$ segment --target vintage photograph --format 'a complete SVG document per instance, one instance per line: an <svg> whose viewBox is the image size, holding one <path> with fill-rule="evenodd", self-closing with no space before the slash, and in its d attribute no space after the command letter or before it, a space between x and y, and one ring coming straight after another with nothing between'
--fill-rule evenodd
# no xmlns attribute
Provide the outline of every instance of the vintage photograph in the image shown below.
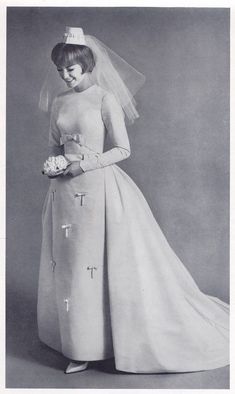
<svg viewBox="0 0 235 394"><path fill-rule="evenodd" d="M229 197L230 67L230 8L112 7L23 7L7 7L7 83L6 146L7 161L6 344L6 388L155 389L229 389Z"/></svg>

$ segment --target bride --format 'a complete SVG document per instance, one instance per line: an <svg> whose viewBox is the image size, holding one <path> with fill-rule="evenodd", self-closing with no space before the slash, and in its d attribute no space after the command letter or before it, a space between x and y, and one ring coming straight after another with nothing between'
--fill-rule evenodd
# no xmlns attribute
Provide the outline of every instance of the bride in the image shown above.
<svg viewBox="0 0 235 394"><path fill-rule="evenodd" d="M41 341L61 353L70 360L66 373L78 372L87 368L90 361L114 358L117 370L135 373L183 372L213 369L229 364L229 318L228 305L217 298L202 293L185 267L171 248L156 221L142 193L134 182L116 163L129 157L131 152L125 120L134 121L138 116L133 97L143 82L144 77L93 36L84 35L82 28L67 27L62 41L52 49L52 60L59 75L68 89L57 95L52 102L49 138L52 156L63 155L70 163L62 174L51 179L43 210L43 231L38 292L38 328ZM113 144L110 150L103 152L104 140L108 135ZM41 96L41 104L46 105L45 92L48 88L48 81L44 85ZM126 66L126 78L124 82L121 66Z"/></svg>

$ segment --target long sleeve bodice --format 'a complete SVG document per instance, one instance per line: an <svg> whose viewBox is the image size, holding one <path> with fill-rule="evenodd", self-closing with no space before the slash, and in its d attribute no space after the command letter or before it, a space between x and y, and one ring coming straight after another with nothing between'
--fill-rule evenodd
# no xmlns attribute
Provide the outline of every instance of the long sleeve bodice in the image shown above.
<svg viewBox="0 0 235 394"><path fill-rule="evenodd" d="M130 154L130 146L124 119L124 114L119 104L113 95L96 85L92 85L91 87L82 92L77 93L70 91L57 97L53 103L50 126L49 139L49 146L54 147L64 146L64 152L66 157L71 161L80 160L80 166L84 172L92 170L113 164L127 158ZM113 146L107 151L103 153L104 142L107 133Z"/></svg>

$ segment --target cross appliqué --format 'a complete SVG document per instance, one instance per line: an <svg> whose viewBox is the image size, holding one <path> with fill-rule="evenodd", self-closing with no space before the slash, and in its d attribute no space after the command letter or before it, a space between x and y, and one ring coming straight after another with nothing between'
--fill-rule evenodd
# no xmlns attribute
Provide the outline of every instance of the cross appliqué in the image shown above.
<svg viewBox="0 0 235 394"><path fill-rule="evenodd" d="M89 267L88 265L87 270L89 271L90 269L91 273L91 279L93 279L93 270L97 270L97 268L95 267Z"/></svg>

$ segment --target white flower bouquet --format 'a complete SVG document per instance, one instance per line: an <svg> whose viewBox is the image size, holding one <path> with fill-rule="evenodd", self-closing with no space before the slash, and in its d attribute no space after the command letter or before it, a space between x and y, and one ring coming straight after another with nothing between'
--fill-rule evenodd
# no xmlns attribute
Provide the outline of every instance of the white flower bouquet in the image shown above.
<svg viewBox="0 0 235 394"><path fill-rule="evenodd" d="M57 176L62 174L68 166L70 163L63 155L59 155L57 156L49 156L49 158L44 162L42 173L52 178L53 177L57 177Z"/></svg>

